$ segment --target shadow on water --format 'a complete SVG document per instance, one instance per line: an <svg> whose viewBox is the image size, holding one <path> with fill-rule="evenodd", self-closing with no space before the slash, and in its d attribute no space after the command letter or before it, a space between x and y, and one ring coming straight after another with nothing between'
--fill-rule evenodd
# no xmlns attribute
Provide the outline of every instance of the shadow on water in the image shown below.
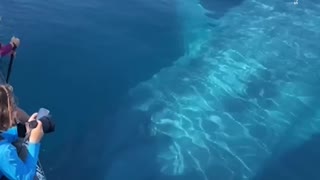
<svg viewBox="0 0 320 180"><path fill-rule="evenodd" d="M291 180L320 180L320 175L318 167L320 166L320 134L316 134L296 148L287 151L275 156L269 160L256 176L252 180L282 180L286 179Z"/></svg>

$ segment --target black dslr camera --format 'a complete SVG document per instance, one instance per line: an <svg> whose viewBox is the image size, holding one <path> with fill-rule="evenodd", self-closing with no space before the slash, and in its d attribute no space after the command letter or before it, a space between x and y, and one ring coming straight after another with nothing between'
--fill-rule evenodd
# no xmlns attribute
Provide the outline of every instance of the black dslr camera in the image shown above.
<svg viewBox="0 0 320 180"><path fill-rule="evenodd" d="M55 124L52 120L52 118L50 114L49 115L50 111L44 108L40 108L39 113L38 111L37 119L42 122L43 132L46 133L50 133L55 131ZM17 125L18 137L24 138L26 135L27 130L26 128L26 124L24 123L20 123L18 124ZM27 122L27 126L28 125L30 129L37 127L38 123L35 119L34 121Z"/></svg>

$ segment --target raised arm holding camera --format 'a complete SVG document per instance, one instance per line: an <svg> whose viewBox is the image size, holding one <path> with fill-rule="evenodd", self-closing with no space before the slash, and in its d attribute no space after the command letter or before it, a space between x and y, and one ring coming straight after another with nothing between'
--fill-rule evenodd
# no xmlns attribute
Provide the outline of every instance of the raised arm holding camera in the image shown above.
<svg viewBox="0 0 320 180"><path fill-rule="evenodd" d="M39 109L39 113L34 113L27 121L18 119L19 117L25 118L29 115L16 106L12 88L10 85L0 85L0 179L25 180L37 179L36 177L36 173L38 158L40 147L40 142L45 132L46 134L54 131L55 127L53 123L50 119L49 111L43 108ZM26 146L20 143L20 145L13 145L18 139L20 137L24 138L27 134L28 142ZM17 153L17 147L20 152L26 152L22 155Z"/></svg>
<svg viewBox="0 0 320 180"><path fill-rule="evenodd" d="M0 81L0 180L46 180L41 166L38 160L41 139L45 133L49 133L55 131L55 124L51 121L51 117L48 110L44 108L40 108L39 112L30 116L16 105L12 86L11 86ZM20 44L20 40L12 36L10 44L2 46L0 43L0 58L11 54L11 62L16 54L16 49ZM8 76L7 81L8 83Z"/></svg>
<svg viewBox="0 0 320 180"><path fill-rule="evenodd" d="M41 121L37 120L37 113L35 113L29 118L29 122L36 120L38 122L36 127L30 131L29 142L27 146L28 154L24 163L18 155L17 150L11 143L18 139L18 134L16 126L16 122L17 120L15 114L15 102L14 98L13 93L8 85L0 85L0 128L1 132L0 151L0 177L4 176L9 179L29 180L34 179L36 171L36 166L37 164L40 146L40 142L44 134Z"/></svg>

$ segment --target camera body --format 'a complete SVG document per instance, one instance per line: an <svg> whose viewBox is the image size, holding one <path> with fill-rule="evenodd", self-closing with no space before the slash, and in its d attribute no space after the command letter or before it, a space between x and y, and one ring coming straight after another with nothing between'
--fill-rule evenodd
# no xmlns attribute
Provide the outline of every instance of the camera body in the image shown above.
<svg viewBox="0 0 320 180"><path fill-rule="evenodd" d="M52 120L52 117L49 115L45 115L47 116L43 116L39 119L37 120L41 121L44 133L50 133L55 131L55 124ZM26 125L29 126L30 129L37 127L38 123L36 120L25 123L18 123L17 125L18 137L23 138L27 135L26 134L27 130Z"/></svg>

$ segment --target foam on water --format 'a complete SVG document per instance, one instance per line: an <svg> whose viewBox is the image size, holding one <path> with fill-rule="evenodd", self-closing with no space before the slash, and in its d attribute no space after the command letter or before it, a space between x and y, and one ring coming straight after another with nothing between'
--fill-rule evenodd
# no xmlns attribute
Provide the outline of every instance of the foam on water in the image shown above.
<svg viewBox="0 0 320 180"><path fill-rule="evenodd" d="M152 114L152 123L151 134L155 136L169 136L173 143L164 151L159 152L159 161L162 165L161 171L166 174L179 175L196 170L201 173L204 179L247 179L253 176L266 158L280 145L284 147L286 137L293 137L291 141L298 142L319 130L319 117L316 112L316 93L320 88L320 82L318 70L320 66L318 44L320 37L318 30L320 26L320 6L308 1L299 2L299 6L277 1L248 0L218 21L216 27L209 30L200 28L196 37L202 37L200 43L198 38L187 41L190 50L171 67L164 69L149 80L140 84L130 92L131 96L140 98L135 105L136 109ZM203 30L208 33L203 35ZM141 94L147 95L141 98Z"/></svg>

